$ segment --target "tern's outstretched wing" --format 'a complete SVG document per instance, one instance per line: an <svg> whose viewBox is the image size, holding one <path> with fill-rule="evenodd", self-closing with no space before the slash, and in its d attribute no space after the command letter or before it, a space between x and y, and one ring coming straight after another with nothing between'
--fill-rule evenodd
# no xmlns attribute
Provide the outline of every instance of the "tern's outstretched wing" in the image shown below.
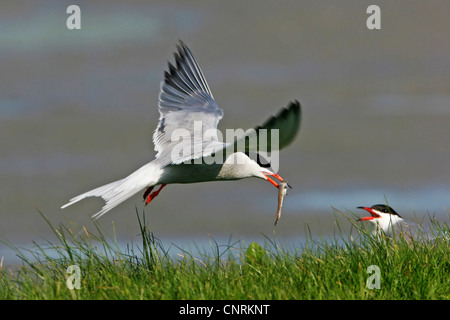
<svg viewBox="0 0 450 320"><path fill-rule="evenodd" d="M284 108L275 116L270 117L264 124L255 128L256 133L258 133L260 129L267 129L268 138L268 142L269 152L274 146L271 145L271 129L278 129L279 135L278 149L282 149L289 145L293 141L297 134L300 128L301 122L301 104L296 100L290 103L286 108Z"/></svg>
<svg viewBox="0 0 450 320"><path fill-rule="evenodd" d="M208 145L208 150L212 150L210 146L215 145L219 148L224 144L218 141L216 131L218 123L223 116L223 110L217 106L210 89L198 64L188 47L180 40L180 46L177 46L178 52L174 54L176 67L169 63L169 71L165 73L165 77L161 84L158 107L160 114L159 123L154 133L153 138L157 158L161 158L167 163L179 164L185 161L209 155L204 153L205 146ZM205 139L205 131L209 137Z"/></svg>
<svg viewBox="0 0 450 320"><path fill-rule="evenodd" d="M300 128L301 120L301 104L296 100L289 103L287 107L282 109L278 114L269 118L264 124L253 129L247 130L243 136L238 138L234 143L234 147L235 151L247 152L270 152L273 150L281 150L290 144L296 136ZM227 145L228 148L233 147L232 145Z"/></svg>

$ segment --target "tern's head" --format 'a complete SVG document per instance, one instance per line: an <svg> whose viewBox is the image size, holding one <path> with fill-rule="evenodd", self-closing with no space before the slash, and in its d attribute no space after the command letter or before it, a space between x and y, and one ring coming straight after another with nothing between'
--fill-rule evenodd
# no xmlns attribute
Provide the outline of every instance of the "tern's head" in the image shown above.
<svg viewBox="0 0 450 320"><path fill-rule="evenodd" d="M388 233L393 226L404 219L399 216L399 215L393 208L383 204L378 204L371 207L366 207L362 206L357 208L363 209L370 213L370 216L362 217L359 221L368 221L376 225L381 228L384 232Z"/></svg>
<svg viewBox="0 0 450 320"><path fill-rule="evenodd" d="M249 157L244 153L240 152L236 152L228 156L221 169L218 175L218 178L226 180L240 179L244 178L253 177L257 177L268 181L278 188L280 184L271 178L271 177L275 178L282 182L286 182L280 175L269 170L261 166L255 161Z"/></svg>

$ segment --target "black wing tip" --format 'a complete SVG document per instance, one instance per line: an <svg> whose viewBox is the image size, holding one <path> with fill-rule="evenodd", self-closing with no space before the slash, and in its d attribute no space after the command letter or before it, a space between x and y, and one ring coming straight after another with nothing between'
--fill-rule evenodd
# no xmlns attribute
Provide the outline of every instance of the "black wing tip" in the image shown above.
<svg viewBox="0 0 450 320"><path fill-rule="evenodd" d="M272 118L276 118L281 116L285 116L288 114L295 114L298 118L299 122L300 121L301 107L301 105L299 101L298 100L294 100L290 102L289 102L288 106L281 109L275 117L273 116L268 120L272 120Z"/></svg>
<svg viewBox="0 0 450 320"><path fill-rule="evenodd" d="M299 120L295 122L300 122L301 118L301 105L299 101L298 100L294 100L289 103L287 107L283 107L275 116L271 116L265 121L263 125L260 125L255 128L255 131L264 127L270 127L273 122L276 121L277 118L281 117L285 117L289 114L295 114L298 119Z"/></svg>
<svg viewBox="0 0 450 320"><path fill-rule="evenodd" d="M301 112L301 105L299 101L297 100L292 100L294 101L290 101L286 107L281 108L281 109L277 114L275 117L277 117L283 114L293 112L297 114L300 114Z"/></svg>
<svg viewBox="0 0 450 320"><path fill-rule="evenodd" d="M185 59L185 56L190 55L192 56L193 55L191 51L187 45L181 40L179 38L179 44L176 45L178 53L182 59Z"/></svg>
<svg viewBox="0 0 450 320"><path fill-rule="evenodd" d="M180 39L178 39L179 45L182 47L187 48L187 45Z"/></svg>
<svg viewBox="0 0 450 320"><path fill-rule="evenodd" d="M178 67L181 62L185 62L187 54L188 55L192 55L192 53L188 46L180 39L178 39L178 44L176 44L176 48L177 50L173 53L177 67Z"/></svg>
<svg viewBox="0 0 450 320"><path fill-rule="evenodd" d="M298 122L302 122L301 121L302 108L300 102L297 100L293 100L295 101L291 101L288 106L288 110L292 110L297 116L298 118Z"/></svg>
<svg viewBox="0 0 450 320"><path fill-rule="evenodd" d="M180 48L181 48L181 52L185 53L184 54L193 56L192 52L189 47L185 42L180 39L178 39L179 44L177 44L177 47L180 52Z"/></svg>
<svg viewBox="0 0 450 320"><path fill-rule="evenodd" d="M300 129L302 117L301 114L301 105L299 101L298 100L294 100L289 103L287 107L283 108L275 118L285 118L289 117L292 118L292 119L290 123L290 129L296 133L291 136L286 138L285 141L281 141L280 144L282 144L286 146L290 144L294 139L296 135L296 134ZM275 121L275 119L271 119L268 121Z"/></svg>
<svg viewBox="0 0 450 320"><path fill-rule="evenodd" d="M299 101L295 99L295 100L292 101L288 104L287 109L293 109L297 112L301 112L301 105Z"/></svg>

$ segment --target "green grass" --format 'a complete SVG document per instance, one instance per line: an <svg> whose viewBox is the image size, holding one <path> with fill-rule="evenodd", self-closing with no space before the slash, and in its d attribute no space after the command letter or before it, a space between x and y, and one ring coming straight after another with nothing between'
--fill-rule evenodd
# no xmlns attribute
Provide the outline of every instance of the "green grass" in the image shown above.
<svg viewBox="0 0 450 320"><path fill-rule="evenodd" d="M150 232L143 216L137 215L142 235L142 243L138 246L129 246L125 249L119 249L115 241L108 241L98 225L95 237L86 231L83 237L75 236L70 228L62 225L56 228L47 221L58 239L57 243L36 244L30 258L25 251L9 243L24 263L14 271L4 268L0 271L0 299L450 299L450 281L449 242L443 239L429 243L412 241L399 237L393 240L386 237L377 240L358 228L359 236L354 238L339 230L339 225L330 240L315 241L308 235L307 244L299 248L283 248L267 236L264 246L255 243L245 246L240 242L221 245L212 240L211 253L195 253L185 252L180 256L173 257ZM73 274L66 272L69 265L78 265L81 272L80 289L68 290L67 279ZM380 289L369 289L366 283L371 274L366 271L370 265L378 265L380 272ZM446 224L434 222L432 230L440 236L449 231ZM360 226L354 222L353 231Z"/></svg>

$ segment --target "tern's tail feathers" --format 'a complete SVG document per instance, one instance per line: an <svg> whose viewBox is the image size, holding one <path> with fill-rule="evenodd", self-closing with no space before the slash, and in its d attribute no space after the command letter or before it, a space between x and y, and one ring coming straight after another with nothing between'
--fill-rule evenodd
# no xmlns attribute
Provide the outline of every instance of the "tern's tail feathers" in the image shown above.
<svg viewBox="0 0 450 320"><path fill-rule="evenodd" d="M105 204L99 212L95 213L92 217L93 219L97 219L118 205L134 195L147 186L150 186L156 184L155 168L150 162L127 177L113 182L84 193L73 198L66 204L61 207L63 209L79 201L88 197L101 197L105 202Z"/></svg>

